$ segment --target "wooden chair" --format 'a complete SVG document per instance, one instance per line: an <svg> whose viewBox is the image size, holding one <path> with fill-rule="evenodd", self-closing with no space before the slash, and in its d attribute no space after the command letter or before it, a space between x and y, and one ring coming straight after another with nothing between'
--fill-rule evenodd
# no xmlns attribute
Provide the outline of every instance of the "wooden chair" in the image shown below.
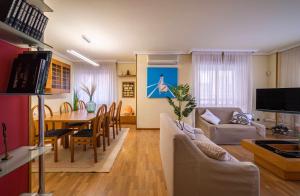
<svg viewBox="0 0 300 196"><path fill-rule="evenodd" d="M51 123L45 123L45 143L48 144L52 144L54 149L54 161L57 162L58 160L58 141L61 137L63 140L63 138L71 133L71 130L69 129L56 129L55 127L55 123L53 122ZM36 123L33 118L34 114L38 108L38 104L31 109L32 117L32 123L34 131L34 143L37 144L38 144L39 138L38 126L36 126ZM48 112L50 116L53 116L53 113L51 109L48 105L46 105L44 106L45 110L45 117ZM51 126L51 127L49 126L50 124Z"/></svg>
<svg viewBox="0 0 300 196"><path fill-rule="evenodd" d="M103 140L103 151L105 151L105 132L106 115L107 109L106 105L102 105L98 110L95 120L93 121L93 125L91 129L84 129L79 131L71 136L71 162L74 162L74 147L75 143L85 145L90 144L93 146L94 152L94 158L95 164L97 161L97 143L98 139L102 136Z"/></svg>
<svg viewBox="0 0 300 196"><path fill-rule="evenodd" d="M73 111L72 105L68 102L63 102L60 106L60 113L68 113Z"/></svg>
<svg viewBox="0 0 300 196"><path fill-rule="evenodd" d="M60 111L61 115L63 113L69 113L73 111L73 109L72 105L68 102L63 102L60 106ZM87 123L77 122L75 123L66 123L65 126L69 128L77 130L83 128L83 127L88 125ZM82 100L81 103L82 101L81 106L82 107L83 105L85 109L85 104Z"/></svg>
<svg viewBox="0 0 300 196"><path fill-rule="evenodd" d="M78 102L78 108L79 110L83 110L86 109L86 105L84 101L80 100Z"/></svg>
<svg viewBox="0 0 300 196"><path fill-rule="evenodd" d="M107 114L107 122L108 124L107 133L106 135L108 139L108 145L110 145L110 127L114 128L113 129L113 139L115 139L115 121L114 123L115 115L115 110L116 104L114 101L111 105Z"/></svg>
<svg viewBox="0 0 300 196"><path fill-rule="evenodd" d="M116 133L118 134L119 131L121 131L121 115L122 101L119 101L116 112L115 119L114 117L114 122L116 126Z"/></svg>

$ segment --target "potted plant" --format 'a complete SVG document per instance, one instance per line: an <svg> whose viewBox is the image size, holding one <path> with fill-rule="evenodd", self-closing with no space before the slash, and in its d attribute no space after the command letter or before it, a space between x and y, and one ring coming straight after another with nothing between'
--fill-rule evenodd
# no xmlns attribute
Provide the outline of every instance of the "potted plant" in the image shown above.
<svg viewBox="0 0 300 196"><path fill-rule="evenodd" d="M178 123L177 121L177 125L182 131L184 128L184 123L182 122L183 118L185 118L189 116L196 106L195 99L190 93L190 88L188 84L183 84L185 85L179 85L176 87L169 88L175 97L173 101L173 99L169 97L167 98L169 103L173 108L174 112L177 117Z"/></svg>
<svg viewBox="0 0 300 196"><path fill-rule="evenodd" d="M78 92L75 88L74 90L73 103L74 112L75 111L79 110L78 109L78 100L79 102Z"/></svg>
<svg viewBox="0 0 300 196"><path fill-rule="evenodd" d="M85 85L83 84L81 88L89 97L89 102L86 103L86 106L87 112L91 113L95 112L96 108L96 104L93 100L93 96L96 90L96 85L94 84L91 85L91 88L89 88Z"/></svg>

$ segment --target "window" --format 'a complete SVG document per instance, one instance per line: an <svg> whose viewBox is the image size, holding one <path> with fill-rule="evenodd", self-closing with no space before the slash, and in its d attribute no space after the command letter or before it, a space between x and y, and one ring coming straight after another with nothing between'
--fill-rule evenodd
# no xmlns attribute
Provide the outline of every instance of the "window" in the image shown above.
<svg viewBox="0 0 300 196"><path fill-rule="evenodd" d="M194 93L198 106L227 107L239 107L245 111L250 111L252 106L251 77L250 61L251 53L226 53L216 52L210 53L204 52L206 53L193 53L193 64L195 77L194 84Z"/></svg>

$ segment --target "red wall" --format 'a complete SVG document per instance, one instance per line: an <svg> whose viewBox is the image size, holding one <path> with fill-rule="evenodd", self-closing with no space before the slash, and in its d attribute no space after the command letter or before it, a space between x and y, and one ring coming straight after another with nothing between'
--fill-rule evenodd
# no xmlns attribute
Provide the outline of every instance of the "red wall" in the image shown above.
<svg viewBox="0 0 300 196"><path fill-rule="evenodd" d="M20 146L29 145L29 96L0 96L0 123L6 123L7 131L8 147L10 151ZM21 193L28 192L29 190L29 168L28 163L7 175L0 178L0 195L11 196L17 196ZM18 54L23 52L25 50L9 44L0 40L0 92L5 92L7 86L11 68L14 58L16 58ZM0 135L0 155L4 152L2 132L2 126L0 126L1 130Z"/></svg>

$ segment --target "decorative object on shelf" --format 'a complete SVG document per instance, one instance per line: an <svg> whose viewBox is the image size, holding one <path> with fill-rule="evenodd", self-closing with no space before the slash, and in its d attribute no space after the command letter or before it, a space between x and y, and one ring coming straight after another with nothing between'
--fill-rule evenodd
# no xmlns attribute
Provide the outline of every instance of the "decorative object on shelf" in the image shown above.
<svg viewBox="0 0 300 196"><path fill-rule="evenodd" d="M48 77L49 68L52 55L52 51L26 51L18 56L14 61L7 90L8 93L32 93L43 94L46 86L46 82Z"/></svg>
<svg viewBox="0 0 300 196"><path fill-rule="evenodd" d="M7 131L5 123L2 123L3 141L5 153L5 155L2 159L2 161L6 161L12 158L13 157L8 154L7 141L7 134L6 129Z"/></svg>
<svg viewBox="0 0 300 196"><path fill-rule="evenodd" d="M87 112L92 113L94 113L96 109L96 104L93 100L93 96L96 90L96 85L94 84L91 85L91 88L89 88L85 85L83 84L81 88L89 97L89 102L86 103L86 106Z"/></svg>
<svg viewBox="0 0 300 196"><path fill-rule="evenodd" d="M134 98L135 96L135 82L122 82L122 97L125 98Z"/></svg>
<svg viewBox="0 0 300 196"><path fill-rule="evenodd" d="M191 112L193 111L196 106L195 98L190 94L190 88L188 84L184 84L186 85L180 85L176 87L173 87L170 89L176 100L178 104L176 105L174 101L169 97L167 97L169 103L173 108L174 112L177 117L177 125L182 131L184 127L184 122L183 124L182 119L188 117Z"/></svg>
<svg viewBox="0 0 300 196"><path fill-rule="evenodd" d="M129 70L127 70L126 75L131 75Z"/></svg>
<svg viewBox="0 0 300 196"><path fill-rule="evenodd" d="M48 18L44 15L42 11L35 6L31 5L27 2L24 0L8 0L4 1L1 1L0 4L1 9L0 20L1 21L21 32L22 32L38 40L41 40L48 22Z"/></svg>
<svg viewBox="0 0 300 196"><path fill-rule="evenodd" d="M126 116L130 116L134 115L134 113L133 109L130 105L126 105L124 109L124 115Z"/></svg>
<svg viewBox="0 0 300 196"><path fill-rule="evenodd" d="M76 111L78 110L78 100L79 102L78 92L75 88L74 90L73 103L73 110Z"/></svg>
<svg viewBox="0 0 300 196"><path fill-rule="evenodd" d="M148 67L147 70L147 97L150 98L165 98L169 97L173 98L175 97L171 90L169 90L173 87L177 86L178 76L178 68L156 67Z"/></svg>

